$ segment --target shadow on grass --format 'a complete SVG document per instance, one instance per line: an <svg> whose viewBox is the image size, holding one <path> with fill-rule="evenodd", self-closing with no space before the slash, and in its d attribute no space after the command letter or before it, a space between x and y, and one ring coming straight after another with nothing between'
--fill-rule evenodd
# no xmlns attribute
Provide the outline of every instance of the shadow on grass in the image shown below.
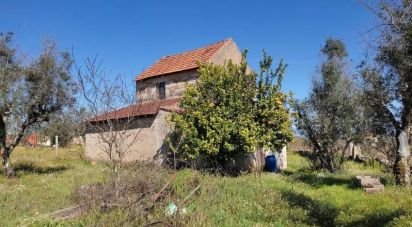
<svg viewBox="0 0 412 227"><path fill-rule="evenodd" d="M286 176L291 180L301 182L314 187L318 188L324 186L331 186L335 185L340 186L345 186L350 189L356 189L355 181L353 178L336 174L324 173L320 172L320 173L310 167L304 167L294 171L284 170L280 173ZM309 159L312 158L312 153L305 151L299 151L296 153L302 157Z"/></svg>
<svg viewBox="0 0 412 227"><path fill-rule="evenodd" d="M406 214L405 210L399 209L393 211L387 210L383 210L377 211L373 213L367 214L360 219L347 223L337 223L337 218L341 210L330 204L312 199L312 198L306 195L292 191L282 191L282 199L286 200L293 207L298 207L306 210L309 217L306 221L308 225L331 226L346 226L348 227L365 226L375 227L386 226L392 221L396 218Z"/></svg>
<svg viewBox="0 0 412 227"><path fill-rule="evenodd" d="M297 172L294 171L286 170L282 170L279 172L283 175L287 176L291 176L295 174Z"/></svg>
<svg viewBox="0 0 412 227"><path fill-rule="evenodd" d="M287 201L293 207L299 207L308 211L309 219L305 221L310 225L331 226L336 226L335 222L339 212L337 208L330 204L318 201L315 200L303 194L297 193L293 191L282 191L282 198Z"/></svg>
<svg viewBox="0 0 412 227"><path fill-rule="evenodd" d="M27 173L40 174L44 174L57 173L62 172L68 169L66 166L51 166L41 167L37 166L33 163L28 162L24 162L22 163L18 163L14 165L14 170L18 173L22 172Z"/></svg>
<svg viewBox="0 0 412 227"><path fill-rule="evenodd" d="M399 210L389 211L386 210L366 215L364 218L352 222L345 226L352 227L363 226L374 227L387 226L393 220L405 214L405 211L401 209L397 209Z"/></svg>
<svg viewBox="0 0 412 227"><path fill-rule="evenodd" d="M335 185L340 186L344 186L347 188L351 189L355 189L357 188L354 179L350 177L346 177L338 175L334 175L314 172L302 169L295 172L289 171L283 171L282 174L286 176L292 180L292 181L296 181L304 183L313 187L318 188L324 186L331 186Z"/></svg>
<svg viewBox="0 0 412 227"><path fill-rule="evenodd" d="M297 180L314 187L329 186L335 185L340 186L346 186L347 188L354 189L356 188L354 180L352 178L337 176L326 176L313 173L302 173L295 177L296 181Z"/></svg>

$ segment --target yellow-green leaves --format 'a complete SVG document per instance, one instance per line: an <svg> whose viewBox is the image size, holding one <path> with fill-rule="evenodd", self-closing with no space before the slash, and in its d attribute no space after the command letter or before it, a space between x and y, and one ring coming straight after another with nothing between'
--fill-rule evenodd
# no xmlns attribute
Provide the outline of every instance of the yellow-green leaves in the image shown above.
<svg viewBox="0 0 412 227"><path fill-rule="evenodd" d="M271 60L265 59L263 66L264 70L259 77L255 72L247 73L246 61L237 66L230 61L224 65L205 64L200 67L199 72L200 76L196 84L188 87L184 94L181 107L185 111L180 114L174 114L171 121L176 124L176 128L183 136L183 144L180 154L187 158L194 158L200 155L212 156L222 159L243 153L254 152L257 147L270 147L274 149L279 149L292 139L292 133L288 110L285 106L286 96L280 89L280 84L273 84L280 81L284 71L284 65L282 69L270 70Z"/></svg>

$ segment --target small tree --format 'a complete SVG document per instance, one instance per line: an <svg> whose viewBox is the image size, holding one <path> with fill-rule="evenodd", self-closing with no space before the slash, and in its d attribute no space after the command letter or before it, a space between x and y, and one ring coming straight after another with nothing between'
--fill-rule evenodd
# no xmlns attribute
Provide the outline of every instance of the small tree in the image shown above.
<svg viewBox="0 0 412 227"><path fill-rule="evenodd" d="M313 164L315 168L328 170L334 172L340 169L344 161L344 155L350 143L359 141L363 130L364 125L362 114L362 109L360 103L360 92L357 88L352 79L350 79L346 68L347 60L346 62L347 53L343 42L331 38L326 40L325 46L320 50L325 59L320 68L320 73L321 77L313 80L312 89L309 98L301 102L297 102L295 106L298 117L296 119L297 127L309 140L314 148L314 155Z"/></svg>
<svg viewBox="0 0 412 227"><path fill-rule="evenodd" d="M233 157L243 154L254 152L260 147L264 147L278 150L292 139L291 123L289 119L288 110L285 105L286 95L280 90L285 67L282 62L276 70L271 69L272 59L265 54L261 66L261 72L259 76L247 69L247 63L243 60L238 66L230 61L224 65L202 64L199 70L200 76L196 84L187 86L181 105L183 112L172 116L172 121L182 136L179 152L184 158L193 159L203 155L213 158L222 163Z"/></svg>
<svg viewBox="0 0 412 227"><path fill-rule="evenodd" d="M111 163L116 182L117 182L118 171L125 157L128 153L133 151L133 146L138 140L138 136L140 132L139 127L141 122L140 118L136 117L140 106L135 99L135 94L128 84L124 82L120 74L110 80L101 68L101 63L96 60L86 59L84 68L77 66L78 83L81 89L82 99L84 104L87 109L89 118L86 122L86 132L92 134L96 135L99 142L97 149L101 150L105 153L106 157Z"/></svg>
<svg viewBox="0 0 412 227"><path fill-rule="evenodd" d="M50 138L52 145L56 143L55 139L57 135L58 137L59 146L64 146L62 147L68 146L72 142L73 138L81 138L84 142L85 132L85 128L87 117L88 116L85 107L80 107L77 109L71 108L60 112L58 115L52 117L48 123L42 126L42 134Z"/></svg>
<svg viewBox="0 0 412 227"><path fill-rule="evenodd" d="M0 152L2 156L5 173L9 176L14 175L14 171L11 165L10 159L10 155L14 149L19 143L24 135L25 131L32 126L49 120L52 115L68 106L74 103L75 84L70 73L72 62L70 55L66 52L58 52L55 43L49 42L44 43L42 54L27 66L25 66L17 60L16 51L11 46L12 34L0 34Z"/></svg>
<svg viewBox="0 0 412 227"><path fill-rule="evenodd" d="M257 125L257 129L258 147L263 148L270 148L277 152L284 147L288 143L292 141L293 135L291 128L292 123L289 116L289 110L287 107L290 102L291 94L289 96L281 90L282 86L283 77L286 71L287 66L281 60L277 68L273 70L272 65L273 59L263 50L263 59L259 62L260 68L259 76L253 73L256 86L252 87L256 96L253 104L254 114L254 120Z"/></svg>

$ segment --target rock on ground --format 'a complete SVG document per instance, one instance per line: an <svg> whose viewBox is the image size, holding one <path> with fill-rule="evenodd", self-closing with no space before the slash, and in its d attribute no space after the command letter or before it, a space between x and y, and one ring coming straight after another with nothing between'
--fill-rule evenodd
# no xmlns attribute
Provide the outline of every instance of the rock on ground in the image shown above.
<svg viewBox="0 0 412 227"><path fill-rule="evenodd" d="M379 178L370 176L356 176L356 184L364 189L366 193L370 194L371 193L381 192L384 191L384 185L381 183Z"/></svg>

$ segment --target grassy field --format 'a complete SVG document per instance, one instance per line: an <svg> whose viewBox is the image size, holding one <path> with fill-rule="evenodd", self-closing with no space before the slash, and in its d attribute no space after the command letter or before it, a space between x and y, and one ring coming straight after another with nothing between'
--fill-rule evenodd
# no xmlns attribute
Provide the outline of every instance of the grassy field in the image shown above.
<svg viewBox="0 0 412 227"><path fill-rule="evenodd" d="M344 171L334 175L326 173L309 171L307 159L291 151L289 155L289 169L281 174L264 173L260 176L253 174L236 177L221 177L204 174L191 170L178 171L172 186L177 195L173 197L183 199L197 184L201 185L199 191L189 199L185 205L187 212L171 218L171 223L185 224L191 226L357 226L412 226L412 190L399 188L393 185L393 177L389 174L385 174L379 165L371 166L348 162ZM107 168L100 164L94 165L82 159L82 150L78 147L60 150L57 158L53 149L20 148L14 153L12 158L19 177L11 180L0 177L0 226L16 226L20 225L33 226L102 226L137 225L140 220L128 220L122 210L101 211L93 210L78 219L61 222L54 221L47 216L51 212L74 205L73 190L81 185L104 181ZM353 185L353 176L357 174L369 174L381 177L385 184L385 192L368 195ZM154 209L153 220L164 218L164 207L158 207Z"/></svg>
<svg viewBox="0 0 412 227"><path fill-rule="evenodd" d="M12 179L5 178L2 171L0 178L0 226L8 226L27 225L41 219L44 219L47 214L56 210L67 207L73 204L72 195L73 190L82 184L101 181L103 178L104 166L92 165L88 162L82 159L83 153L81 147L76 147L64 149L59 149L57 156L54 149L50 148L28 148L18 147L12 154L12 162L19 177Z"/></svg>

